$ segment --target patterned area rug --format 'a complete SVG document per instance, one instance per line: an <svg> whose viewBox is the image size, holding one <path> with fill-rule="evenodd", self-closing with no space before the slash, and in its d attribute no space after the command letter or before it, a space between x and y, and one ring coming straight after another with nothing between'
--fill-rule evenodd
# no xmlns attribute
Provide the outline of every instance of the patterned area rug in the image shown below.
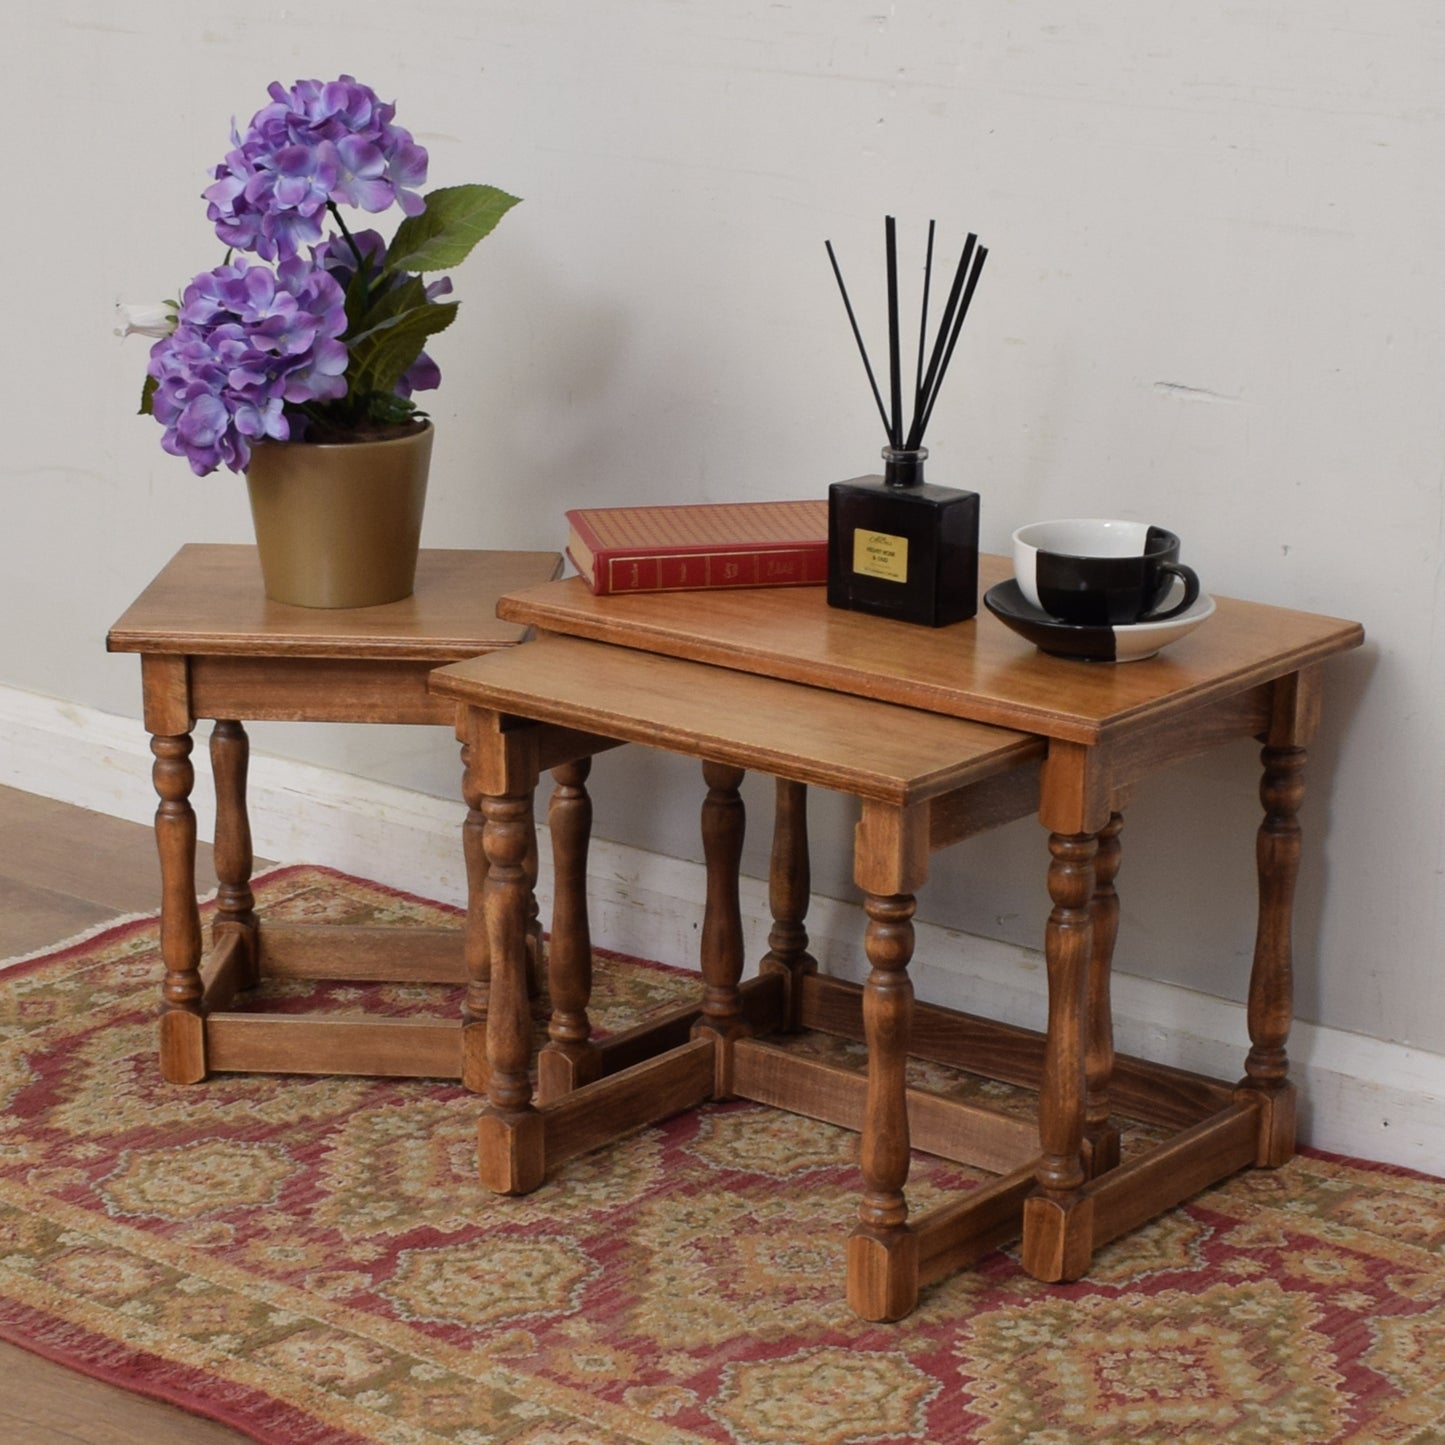
<svg viewBox="0 0 1445 1445"><path fill-rule="evenodd" d="M1248 1172L1101 1253L1087 1281L1058 1288L1033 1282L1006 1251L928 1290L917 1313L895 1327L860 1323L842 1303L844 1243L855 1205L851 1134L753 1105L712 1106L561 1169L533 1196L508 1201L485 1195L475 1180L476 1099L452 1084L228 1075L188 1088L165 1085L155 1066L153 1011L160 968L155 921L129 922L0 976L0 1336L78 1369L217 1418L274 1445L494 1445L691 1445L896 1445L901 1442L1073 1445L1077 1442L1445 1442L1445 1198L1440 1180L1311 1154L1276 1172ZM273 918L436 923L450 911L315 868L280 870L257 887ZM606 955L599 957L597 1023L613 1026L694 991L690 975ZM435 1012L440 989L327 986L325 1007ZM969 1181L967 1171L919 1157L909 1187L917 1206ZM278 989L270 1007L318 1006L312 984Z"/></svg>

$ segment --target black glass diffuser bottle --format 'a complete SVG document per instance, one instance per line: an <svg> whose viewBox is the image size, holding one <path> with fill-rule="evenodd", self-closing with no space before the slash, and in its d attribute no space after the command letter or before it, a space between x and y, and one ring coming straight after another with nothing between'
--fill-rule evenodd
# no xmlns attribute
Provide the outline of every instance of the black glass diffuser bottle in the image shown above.
<svg viewBox="0 0 1445 1445"><path fill-rule="evenodd" d="M867 476L832 484L829 489L829 540L828 601L830 605L935 627L963 621L977 615L979 498L976 493L926 484L923 479L924 447L907 451L884 447L884 476Z"/></svg>
<svg viewBox="0 0 1445 1445"><path fill-rule="evenodd" d="M829 554L827 598L830 605L933 627L969 620L977 613L979 495L924 482L922 437L987 253L971 234L965 243L926 372L924 361L934 230L930 222L924 277L913 422L905 435L902 425L895 220L886 219L891 409L884 406L831 243L828 252L890 443L883 449L884 473L832 484L829 490Z"/></svg>

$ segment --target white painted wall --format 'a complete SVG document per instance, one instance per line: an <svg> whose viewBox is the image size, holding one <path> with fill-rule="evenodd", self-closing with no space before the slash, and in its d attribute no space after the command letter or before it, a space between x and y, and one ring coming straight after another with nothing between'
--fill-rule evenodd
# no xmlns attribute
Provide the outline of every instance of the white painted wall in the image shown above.
<svg viewBox="0 0 1445 1445"><path fill-rule="evenodd" d="M1084 512L1147 517L1176 527L1210 590L1363 619L1371 641L1331 670L1300 900L1300 1017L1321 1025L1445 1054L1445 993L1439 963L1445 704L1439 664L1445 309L1438 239L1445 229L1445 13L1431 0L1262 0L1247 6L843 0L642 0L223 6L204 0L58 0L0 19L0 54L15 151L2 207L9 325L0 363L4 418L0 684L138 717L136 662L102 653L105 628L182 542L248 539L244 488L228 475L197 482L134 411L145 345L110 335L113 304L167 295L220 256L197 195L228 134L262 102L267 81L350 71L399 102L399 117L431 150L433 184L489 179L526 199L457 276L464 319L435 349L446 376L425 541L438 545L561 546L568 505L796 497L874 467L880 436L821 245L832 237L855 275L878 274L882 216L891 210L915 240L933 215L949 235L976 228L993 253L930 436L930 476L983 493L985 544L997 551L1021 521ZM1244 747L1160 781L1130 814L1120 967L1229 999L1241 998L1252 935L1253 759ZM935 924L1036 945L1044 907L1042 838L1025 823L940 864L920 911ZM256 728L256 746L446 798L456 792L455 750L439 730ZM617 756L598 765L598 832L644 850L696 856L694 775L669 761ZM814 809L819 890L848 896L846 814L825 798Z"/></svg>

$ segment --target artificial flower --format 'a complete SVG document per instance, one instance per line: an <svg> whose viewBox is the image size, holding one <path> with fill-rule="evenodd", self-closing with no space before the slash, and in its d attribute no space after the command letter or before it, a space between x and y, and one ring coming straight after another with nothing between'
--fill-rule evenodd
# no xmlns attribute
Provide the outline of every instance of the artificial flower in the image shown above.
<svg viewBox="0 0 1445 1445"><path fill-rule="evenodd" d="M424 420L412 396L440 385L440 370L423 345L451 324L458 310L449 277L424 278L457 265L518 200L493 186L461 185L423 193L429 155L394 119L395 107L347 74L334 81L299 80L289 90L273 81L269 100L244 129L232 126L232 144L202 195L218 237L230 248L225 263L192 278L178 306L161 313L132 307L121 333L155 335L141 408L162 423L164 450L185 457L199 476L224 466L239 472L249 464L252 445L265 440L356 440ZM341 207L377 215L395 205L404 216L389 244L376 230L348 230Z"/></svg>

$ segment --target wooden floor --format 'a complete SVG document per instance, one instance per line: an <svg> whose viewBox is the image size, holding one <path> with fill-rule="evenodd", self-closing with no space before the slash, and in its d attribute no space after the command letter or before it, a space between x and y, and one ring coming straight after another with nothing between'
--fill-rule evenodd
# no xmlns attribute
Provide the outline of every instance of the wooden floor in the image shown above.
<svg viewBox="0 0 1445 1445"><path fill-rule="evenodd" d="M158 909L159 872L151 830L0 786L0 960L40 950L116 917ZM89 1445L221 1445L250 1439L241 1433L92 1380L0 1342L0 1440L6 1445L56 1445L79 1441ZM216 886L208 846L198 852L197 887L204 892Z"/></svg>

